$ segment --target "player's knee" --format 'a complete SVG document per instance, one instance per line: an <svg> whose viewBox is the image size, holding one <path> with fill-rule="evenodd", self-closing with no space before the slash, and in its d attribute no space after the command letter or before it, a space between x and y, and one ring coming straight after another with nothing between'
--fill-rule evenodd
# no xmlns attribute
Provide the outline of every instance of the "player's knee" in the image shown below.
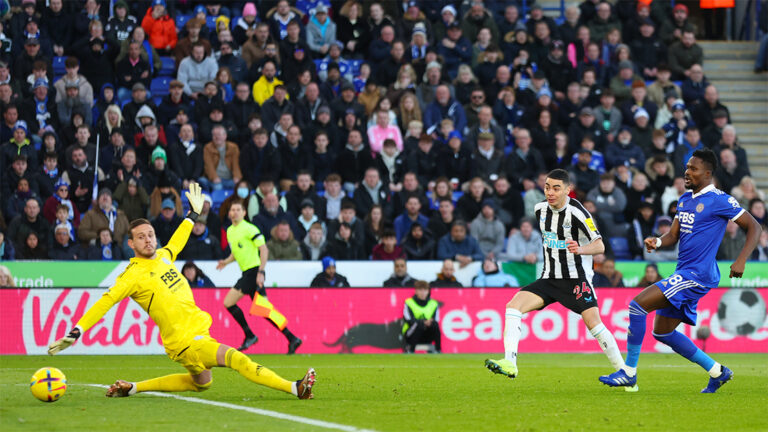
<svg viewBox="0 0 768 432"><path fill-rule="evenodd" d="M211 386L213 381L212 378L210 380L205 383L200 384L202 383L195 382L195 389L194 391L198 392L202 392L208 390Z"/></svg>
<svg viewBox="0 0 768 432"><path fill-rule="evenodd" d="M671 333L664 333L662 334L654 332L652 332L653 336L656 340L665 344L669 344L669 337L673 334Z"/></svg>

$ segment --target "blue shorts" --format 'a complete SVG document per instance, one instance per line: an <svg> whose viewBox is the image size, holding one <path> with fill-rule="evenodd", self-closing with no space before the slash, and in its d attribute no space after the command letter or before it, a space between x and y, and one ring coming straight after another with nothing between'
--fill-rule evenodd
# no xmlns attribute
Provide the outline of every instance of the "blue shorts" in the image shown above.
<svg viewBox="0 0 768 432"><path fill-rule="evenodd" d="M660 281L655 284L671 304L671 306L657 310L656 314L662 316L679 319L683 322L690 325L695 326L697 321L697 306L699 299L708 293L710 288L705 287L698 282L691 278L689 273L685 271L678 271L669 277Z"/></svg>

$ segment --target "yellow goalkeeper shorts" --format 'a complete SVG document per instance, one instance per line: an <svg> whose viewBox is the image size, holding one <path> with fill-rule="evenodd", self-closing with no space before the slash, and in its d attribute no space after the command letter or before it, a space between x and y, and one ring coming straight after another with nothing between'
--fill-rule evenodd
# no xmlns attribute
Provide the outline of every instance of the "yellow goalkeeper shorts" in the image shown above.
<svg viewBox="0 0 768 432"><path fill-rule="evenodd" d="M217 358L217 354L220 344L214 339L207 335L203 336L201 335L193 338L189 346L181 351L176 356L170 356L172 360L180 364L192 374L195 375L199 374L205 370L218 366Z"/></svg>

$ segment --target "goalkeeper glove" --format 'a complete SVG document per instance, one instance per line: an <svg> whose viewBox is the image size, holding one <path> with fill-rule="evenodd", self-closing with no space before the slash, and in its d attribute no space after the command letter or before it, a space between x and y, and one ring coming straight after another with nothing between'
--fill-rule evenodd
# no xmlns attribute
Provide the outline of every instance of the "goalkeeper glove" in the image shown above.
<svg viewBox="0 0 768 432"><path fill-rule="evenodd" d="M194 222L200 214L202 210L204 203L204 199L202 194L201 187L196 182L192 182L189 186L189 190L185 194L188 200L191 210L188 216Z"/></svg>
<svg viewBox="0 0 768 432"><path fill-rule="evenodd" d="M81 335L81 332L79 328L73 328L68 335L64 337L59 339L50 345L49 344L48 351L48 355L54 355L67 348L73 344Z"/></svg>

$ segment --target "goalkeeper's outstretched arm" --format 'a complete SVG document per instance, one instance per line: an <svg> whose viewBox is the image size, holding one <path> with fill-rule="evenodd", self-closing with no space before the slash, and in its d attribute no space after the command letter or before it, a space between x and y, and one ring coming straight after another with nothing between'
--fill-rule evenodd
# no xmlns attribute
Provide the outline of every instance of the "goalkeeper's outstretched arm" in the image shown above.
<svg viewBox="0 0 768 432"><path fill-rule="evenodd" d="M119 302L122 298L117 299L112 295L125 292L119 281L114 287L107 292L92 306L83 315L72 330L64 337L57 340L48 346L48 355L54 355L70 346L83 334L99 321L115 304Z"/></svg>
<svg viewBox="0 0 768 432"><path fill-rule="evenodd" d="M193 226L202 210L204 202L200 186L193 181L189 186L189 190L185 193L190 205L190 210L183 222L174 233L167 245L163 246L171 253L171 259L175 261L179 254L184 248L187 242Z"/></svg>

